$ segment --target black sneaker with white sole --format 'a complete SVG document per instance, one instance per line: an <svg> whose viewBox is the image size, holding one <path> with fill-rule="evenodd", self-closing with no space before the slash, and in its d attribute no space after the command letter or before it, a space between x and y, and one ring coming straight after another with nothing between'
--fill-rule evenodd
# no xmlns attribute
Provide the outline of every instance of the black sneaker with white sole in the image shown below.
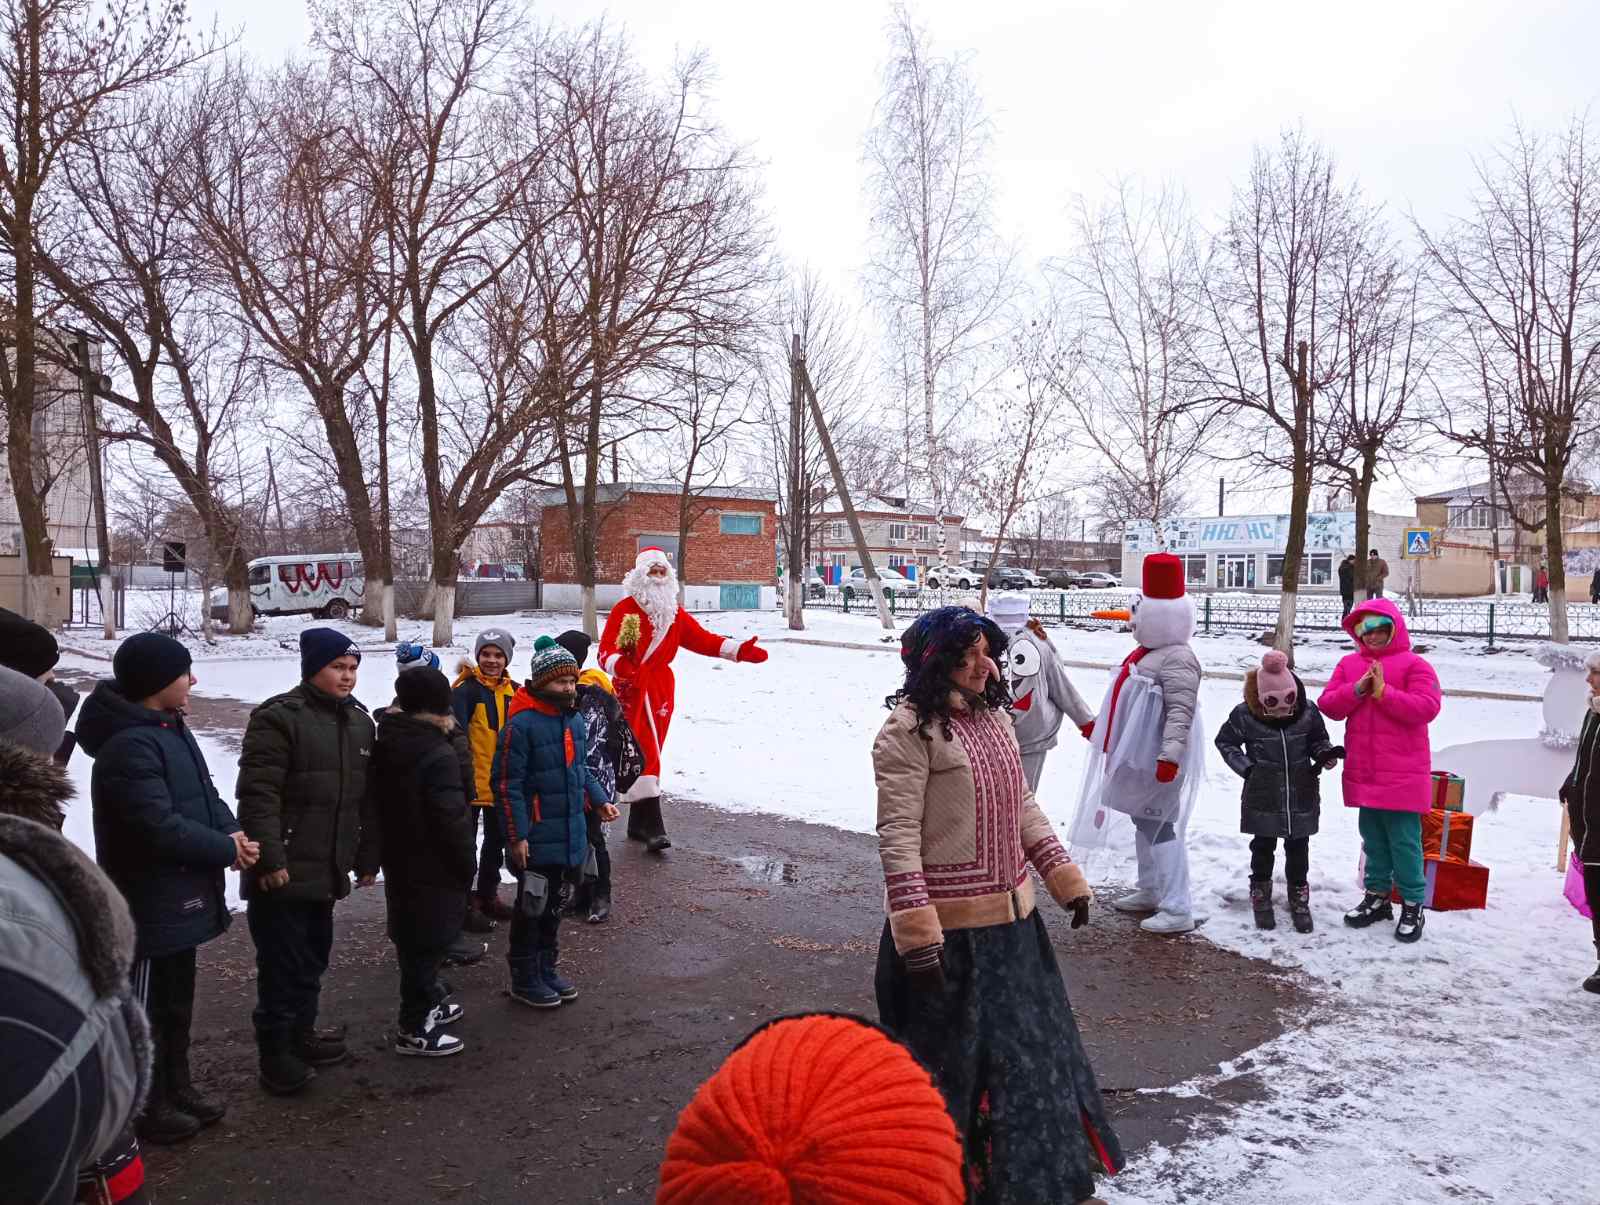
<svg viewBox="0 0 1600 1205"><path fill-rule="evenodd" d="M400 1031L395 1036L394 1049L397 1054L415 1057L444 1057L460 1053L464 1048L462 1041L444 1030L431 1013L421 1027L413 1031Z"/></svg>
<svg viewBox="0 0 1600 1205"><path fill-rule="evenodd" d="M1402 907L1401 915L1395 931L1396 940L1405 943L1412 943L1420 940L1425 923L1421 903L1405 903Z"/></svg>
<svg viewBox="0 0 1600 1205"><path fill-rule="evenodd" d="M450 1002L445 1002L436 1006L429 1015L428 1021L435 1026L443 1026L452 1024L462 1019L464 1015L464 1007L458 1003Z"/></svg>
<svg viewBox="0 0 1600 1205"><path fill-rule="evenodd" d="M1365 928L1381 920L1393 919L1393 908L1388 896L1368 891L1355 908L1344 914L1344 923L1351 928Z"/></svg>

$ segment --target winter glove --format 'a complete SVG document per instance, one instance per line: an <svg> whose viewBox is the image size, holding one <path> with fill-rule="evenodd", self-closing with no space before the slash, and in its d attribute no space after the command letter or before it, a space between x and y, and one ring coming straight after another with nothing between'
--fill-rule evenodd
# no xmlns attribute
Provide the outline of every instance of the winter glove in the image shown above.
<svg viewBox="0 0 1600 1205"><path fill-rule="evenodd" d="M922 947L908 952L904 957L909 981L918 995L922 997L936 997L942 994L945 986L943 959L943 944Z"/></svg>
<svg viewBox="0 0 1600 1205"><path fill-rule="evenodd" d="M629 679L634 677L638 674L639 666L631 653L624 653L619 656L612 668L611 673L614 678L623 679Z"/></svg>
<svg viewBox="0 0 1600 1205"><path fill-rule="evenodd" d="M1171 783L1177 776L1180 767L1175 763L1165 760L1161 760L1157 762L1156 773L1156 780L1161 783Z"/></svg>
<svg viewBox="0 0 1600 1205"><path fill-rule="evenodd" d="M1092 741L1094 737L1095 721L1089 721L1078 726L1080 732L1085 739Z"/></svg>
<svg viewBox="0 0 1600 1205"><path fill-rule="evenodd" d="M1321 770L1331 770L1335 768L1340 760L1344 759L1346 755L1345 746L1332 746L1324 753L1323 757L1317 764L1317 768Z"/></svg>
<svg viewBox="0 0 1600 1205"><path fill-rule="evenodd" d="M1071 929L1079 929L1088 923L1091 897L1085 896L1070 902L1066 907L1072 913Z"/></svg>
<svg viewBox="0 0 1600 1205"><path fill-rule="evenodd" d="M736 661L742 663L753 663L758 664L766 662L768 658L768 652L758 646L756 637L753 636L739 646L736 656Z"/></svg>

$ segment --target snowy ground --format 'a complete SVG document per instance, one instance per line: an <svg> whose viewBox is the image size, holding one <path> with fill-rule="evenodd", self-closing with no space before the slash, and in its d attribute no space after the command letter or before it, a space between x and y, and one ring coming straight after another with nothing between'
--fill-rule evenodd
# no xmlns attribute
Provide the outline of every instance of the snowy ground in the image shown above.
<svg viewBox="0 0 1600 1205"><path fill-rule="evenodd" d="M1558 813L1554 801L1517 797L1476 822L1473 856L1491 867L1489 910L1430 915L1422 943L1404 948L1384 925L1357 934L1341 926L1338 915L1358 895L1356 814L1341 806L1336 776L1326 780L1322 833L1312 841L1313 936L1254 930L1246 900L1247 840L1238 834L1238 780L1215 758L1189 834L1197 905L1210 916L1196 937L1303 972L1324 988L1323 1003L1278 1040L1177 1090L1210 1095L1237 1077L1258 1080L1266 1095L1175 1151L1148 1153L1102 1191L1114 1205L1157 1205L1220 1200L1312 1205L1352 1197L1389 1202L1573 1202L1600 1156L1600 1113L1591 1088L1597 1000L1577 989L1592 964L1588 924L1564 902L1554 860ZM810 612L799 644L772 613L708 615L708 626L736 638L759 633L773 654L764 667L682 656L677 662L679 708L668 743L667 788L732 809L769 812L866 832L875 822L870 744L898 678L899 660L869 617ZM1545 670L1521 650L1486 656L1468 642L1434 641L1434 658L1446 689L1497 690L1527 696L1527 701L1450 697L1432 733L1436 748L1485 736L1536 735ZM197 651L199 692L254 701L294 684L296 620L273 620L265 632ZM1070 733L1047 767L1040 801L1064 828L1075 807L1085 745ZM463 621L449 669L480 626L507 626L518 640L521 667L535 636L575 626L576 616L542 615ZM1127 634L1066 629L1052 634L1069 660L1110 666L1132 647ZM367 650L357 695L372 706L390 699L395 661L367 629L348 625ZM1256 663L1261 648L1240 636L1196 641L1207 669L1238 672ZM1208 678L1201 695L1206 731L1212 733L1241 695L1237 681ZM205 750L223 796L232 797L233 738L205 736ZM1314 680L1330 670L1343 646L1318 639L1299 650L1301 672ZM1074 669L1073 678L1091 701L1103 694L1106 669ZM104 674L104 660L69 653L68 662ZM76 808L73 834L86 841L87 808ZM409 623L401 639L426 639L425 624ZM89 762L75 756L72 768L85 788ZM1102 881L1127 881L1132 867L1121 867ZM74 634L71 643L103 657Z"/></svg>

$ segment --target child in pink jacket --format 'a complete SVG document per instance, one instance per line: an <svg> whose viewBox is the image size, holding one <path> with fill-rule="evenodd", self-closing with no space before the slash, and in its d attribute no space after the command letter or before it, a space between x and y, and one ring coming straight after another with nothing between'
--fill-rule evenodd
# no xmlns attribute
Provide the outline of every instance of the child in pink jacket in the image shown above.
<svg viewBox="0 0 1600 1205"><path fill-rule="evenodd" d="M1403 943L1419 941L1423 927L1424 864L1420 817L1431 809L1431 759L1428 726L1441 710L1441 694L1436 674L1426 660L1412 650L1404 620L1394 603L1379 597L1355 606L1342 624L1356 641L1358 650L1342 659L1317 704L1328 719L1346 721L1343 790L1345 805L1359 808L1359 828L1366 858L1365 896L1344 918L1346 924L1359 929L1392 917L1391 883L1398 888L1404 906L1394 936Z"/></svg>

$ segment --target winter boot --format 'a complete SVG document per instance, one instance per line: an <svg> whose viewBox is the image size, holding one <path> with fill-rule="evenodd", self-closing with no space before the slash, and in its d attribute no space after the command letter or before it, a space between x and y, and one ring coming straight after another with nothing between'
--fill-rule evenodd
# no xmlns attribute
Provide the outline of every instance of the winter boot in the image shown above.
<svg viewBox="0 0 1600 1205"><path fill-rule="evenodd" d="M496 921L510 921L513 917L513 910L511 906L502 901L496 893L491 893L486 895L482 894L472 897L482 914Z"/></svg>
<svg viewBox="0 0 1600 1205"><path fill-rule="evenodd" d="M166 1060L168 1075L168 1100L181 1111L192 1115L205 1127L221 1121L227 1110L222 1102L199 1091L193 1084L187 1050L172 1049Z"/></svg>
<svg viewBox="0 0 1600 1205"><path fill-rule="evenodd" d="M276 1095L286 1096L301 1092L316 1076L316 1071L292 1051L288 1034L262 1033L258 1035L259 1059L259 1081L264 1089Z"/></svg>
<svg viewBox="0 0 1600 1205"><path fill-rule="evenodd" d="M561 997L544 982L541 972L542 951L529 956L508 959L511 980L508 993L514 1001L535 1008L558 1008L562 1002Z"/></svg>
<svg viewBox="0 0 1600 1205"><path fill-rule="evenodd" d="M1313 932L1314 927L1313 920L1309 904L1309 886L1305 884L1290 884L1288 892L1292 923L1296 932L1304 934Z"/></svg>
<svg viewBox="0 0 1600 1205"><path fill-rule="evenodd" d="M1151 912L1157 910L1158 898L1153 890L1139 889L1112 902L1112 907L1117 911L1129 913Z"/></svg>
<svg viewBox="0 0 1600 1205"><path fill-rule="evenodd" d="M492 933L496 927L496 921L483 911L475 897L470 897L463 920L463 932L479 934Z"/></svg>
<svg viewBox="0 0 1600 1205"><path fill-rule="evenodd" d="M1344 915L1344 922L1347 926L1358 929L1367 927L1379 921L1393 919L1393 908L1388 895L1367 891L1358 905Z"/></svg>
<svg viewBox="0 0 1600 1205"><path fill-rule="evenodd" d="M441 1017L441 1008L435 1008L426 1018L422 1025L411 1031L402 1030L395 1035L394 1049L397 1054L416 1057L442 1057L461 1053L465 1046L460 1039L446 1032L442 1027L449 1022ZM457 1005L446 1006L456 1011L451 1020L459 1019L461 1008Z"/></svg>
<svg viewBox="0 0 1600 1205"><path fill-rule="evenodd" d="M459 934L451 944L443 961L443 966L465 966L474 964L482 959L488 952L488 944Z"/></svg>
<svg viewBox="0 0 1600 1205"><path fill-rule="evenodd" d="M297 1028L293 1036L293 1050L300 1060L314 1067L332 1066L344 1062L349 1053L345 1040L346 1028L342 1025L317 1029L314 1025Z"/></svg>
<svg viewBox="0 0 1600 1205"><path fill-rule="evenodd" d="M597 892L592 899L587 919L588 923L597 924L607 921L611 913L611 901L609 893L601 893Z"/></svg>
<svg viewBox="0 0 1600 1205"><path fill-rule="evenodd" d="M542 981L547 988L556 994L561 1002L567 1002L576 999L579 993L577 987L560 976L556 970L558 951L554 949L539 952L539 968Z"/></svg>
<svg viewBox="0 0 1600 1205"><path fill-rule="evenodd" d="M1591 993L1600 994L1600 966L1594 973L1584 980L1582 985L1584 990Z"/></svg>
<svg viewBox="0 0 1600 1205"><path fill-rule="evenodd" d="M568 914L577 917L587 917L592 903L593 895L591 884L585 882L577 887L573 892L570 902L566 910Z"/></svg>
<svg viewBox="0 0 1600 1205"><path fill-rule="evenodd" d="M1421 903L1404 903L1395 933L1396 940L1408 944L1420 940L1425 923Z"/></svg>
<svg viewBox="0 0 1600 1205"><path fill-rule="evenodd" d="M1270 879L1251 879L1249 887L1250 900L1254 915L1255 926L1262 930L1274 930L1276 924L1272 898L1272 884Z"/></svg>
<svg viewBox="0 0 1600 1205"><path fill-rule="evenodd" d="M171 1083L165 1065L165 1052L158 1050L153 1064L150 1090L145 1109L136 1124L135 1129L139 1140L154 1145L169 1145L189 1139L199 1133L203 1125L198 1118L179 1107L170 1097Z"/></svg>
<svg viewBox="0 0 1600 1205"><path fill-rule="evenodd" d="M666 836L659 797L637 801L631 805L629 814L630 838L643 841L648 852L660 853L672 847L672 841ZM633 832L635 825L640 836L634 837Z"/></svg>

